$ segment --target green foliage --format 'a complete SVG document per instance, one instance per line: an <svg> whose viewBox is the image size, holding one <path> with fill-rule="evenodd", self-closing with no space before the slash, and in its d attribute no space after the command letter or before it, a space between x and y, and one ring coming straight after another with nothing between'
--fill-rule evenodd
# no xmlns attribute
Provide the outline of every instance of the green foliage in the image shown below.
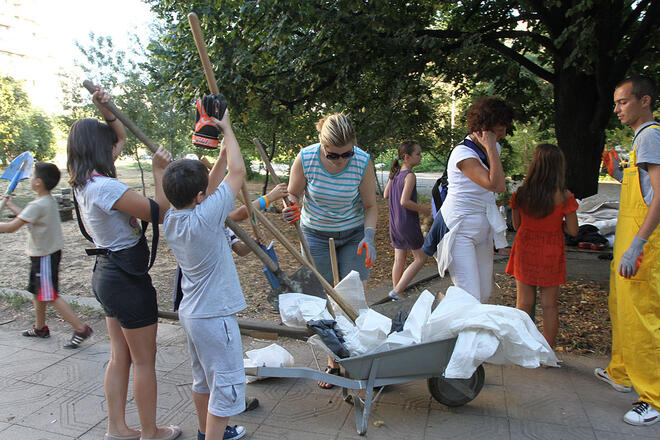
<svg viewBox="0 0 660 440"><path fill-rule="evenodd" d="M515 2L504 0L449 2L391 0L386 2L343 0L238 1L232 0L202 1L149 0L155 13L165 24L161 36L148 47L152 55L149 70L158 88L165 88L181 102L189 102L207 89L186 17L189 10L198 13L221 91L226 95L241 127L276 146L284 156L315 139L312 122L322 114L339 110L350 112L356 124L359 144L373 154L393 149L401 139L417 138L439 162L456 138L446 120L446 98L438 90L438 81L454 84L456 96L462 99L480 94L497 94L511 101L518 110L518 121L538 124L541 130L555 129L559 145L570 159L569 181L582 196L592 190L605 129L611 116L609 104L615 83L633 66L638 71L657 72L660 35L660 2L597 2L593 1Z"/></svg>
<svg viewBox="0 0 660 440"><path fill-rule="evenodd" d="M25 297L19 293L8 293L0 290L0 303L5 303L15 310L19 310L20 309L27 304L31 304L32 302L30 299Z"/></svg>
<svg viewBox="0 0 660 440"><path fill-rule="evenodd" d="M53 146L54 139L52 122L49 116L45 115L38 109L32 107L20 82L8 76L0 76L0 163L6 165L11 159L24 151L31 151L37 160L47 160L53 157L55 153Z"/></svg>

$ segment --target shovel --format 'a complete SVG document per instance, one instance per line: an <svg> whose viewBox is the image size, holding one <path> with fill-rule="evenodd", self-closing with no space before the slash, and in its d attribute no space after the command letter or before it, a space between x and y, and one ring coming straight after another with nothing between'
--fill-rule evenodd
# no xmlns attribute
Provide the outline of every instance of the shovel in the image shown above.
<svg viewBox="0 0 660 440"><path fill-rule="evenodd" d="M15 189L19 181L30 177L34 160L32 155L28 150L15 158L0 177L0 179L5 179L10 181L9 185L5 191L5 195L10 195ZM3 209L9 199L5 198L0 203L0 212Z"/></svg>

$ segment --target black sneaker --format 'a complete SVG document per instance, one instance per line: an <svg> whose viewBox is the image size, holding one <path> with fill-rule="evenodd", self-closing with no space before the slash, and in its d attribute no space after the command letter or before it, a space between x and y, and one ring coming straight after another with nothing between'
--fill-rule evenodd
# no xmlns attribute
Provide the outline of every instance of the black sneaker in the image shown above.
<svg viewBox="0 0 660 440"><path fill-rule="evenodd" d="M88 338L93 334L93 330L86 324L84 331L80 332L74 332L73 336L68 344L64 345L64 348L70 349L74 349L78 348L83 341Z"/></svg>
<svg viewBox="0 0 660 440"><path fill-rule="evenodd" d="M26 337L30 337L49 338L50 334L48 326L44 326L43 328L39 329L37 329L33 324L33 327L23 332L22 335Z"/></svg>

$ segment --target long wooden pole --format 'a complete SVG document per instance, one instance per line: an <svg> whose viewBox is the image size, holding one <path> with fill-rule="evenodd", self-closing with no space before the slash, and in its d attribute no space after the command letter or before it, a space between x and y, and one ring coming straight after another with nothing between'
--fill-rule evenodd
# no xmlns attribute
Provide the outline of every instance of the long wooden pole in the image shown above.
<svg viewBox="0 0 660 440"><path fill-rule="evenodd" d="M111 111L115 117L121 121L143 144L148 147L151 152L154 153L158 150L159 146L152 141L140 130L138 126L129 119L122 111L118 109L112 101L105 103L101 103L104 107ZM89 80L85 80L82 85L92 94L94 93L94 84Z"/></svg>
<svg viewBox="0 0 660 440"><path fill-rule="evenodd" d="M208 86L212 94L219 94L219 90L211 64L197 14L192 11L188 16L189 22L193 36L200 58ZM251 203L246 182L244 181L241 189L243 201L246 207L254 233L257 237L261 236L254 214L254 209Z"/></svg>
<svg viewBox="0 0 660 440"><path fill-rule="evenodd" d="M259 139L253 138L253 143L258 151L276 186L281 182L274 170L270 161ZM310 252L309 246L300 226L299 222L295 222L295 227L301 244L303 248L304 254L310 264L316 267ZM290 202L286 196L282 201L285 207L290 206Z"/></svg>
<svg viewBox="0 0 660 440"><path fill-rule="evenodd" d="M339 306L353 322L357 319L358 315L351 305L346 302L338 293L312 265L305 259L291 242L280 232L278 228L273 225L260 211L254 211L258 219L281 244L302 264L307 265L322 285L328 294Z"/></svg>

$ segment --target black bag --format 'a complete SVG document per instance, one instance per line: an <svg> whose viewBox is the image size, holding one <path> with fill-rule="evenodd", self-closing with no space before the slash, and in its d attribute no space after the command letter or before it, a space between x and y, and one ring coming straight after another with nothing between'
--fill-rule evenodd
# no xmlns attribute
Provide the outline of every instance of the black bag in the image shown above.
<svg viewBox="0 0 660 440"><path fill-rule="evenodd" d="M113 251L103 248L93 248L85 249L86 255L105 255L115 264L125 272L131 275L137 276L146 275L153 265L156 257L159 237L159 231L158 224L160 207L153 199L148 199L150 204L152 231L152 249L150 254L147 243L145 233L149 223L143 220L141 221L142 231L141 236L135 246L117 251ZM82 222L74 189L73 194L74 204L78 225L81 232L88 241L93 242L93 240L86 230Z"/></svg>

